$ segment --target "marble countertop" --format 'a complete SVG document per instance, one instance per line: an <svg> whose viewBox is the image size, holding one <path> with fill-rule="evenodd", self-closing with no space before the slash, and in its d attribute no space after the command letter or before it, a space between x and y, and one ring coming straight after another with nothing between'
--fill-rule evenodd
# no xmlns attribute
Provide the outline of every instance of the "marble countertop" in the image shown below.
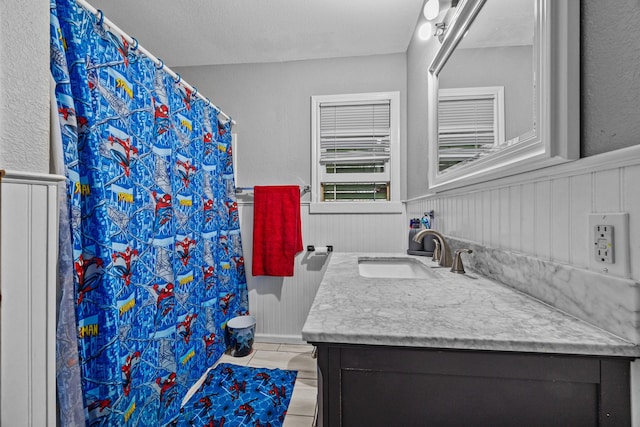
<svg viewBox="0 0 640 427"><path fill-rule="evenodd" d="M362 253L331 253L325 276L321 283L302 331L302 338L311 343L335 343L459 349L640 357L640 347L558 310L514 289L482 277L472 272L465 275L455 274L444 268L430 268L437 265L427 258L402 254ZM358 257L370 258L381 257L407 257L416 259L428 266L434 277L425 279L389 279L360 277L358 267Z"/></svg>

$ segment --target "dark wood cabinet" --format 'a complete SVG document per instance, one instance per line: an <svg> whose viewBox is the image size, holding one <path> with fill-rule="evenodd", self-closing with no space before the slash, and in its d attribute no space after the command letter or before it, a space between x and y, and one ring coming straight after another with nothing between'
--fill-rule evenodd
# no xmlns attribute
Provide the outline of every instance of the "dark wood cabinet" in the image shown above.
<svg viewBox="0 0 640 427"><path fill-rule="evenodd" d="M312 343L318 347L318 426L326 427L421 426L631 426L630 382L629 377L630 358L526 353L425 349L397 347Z"/></svg>

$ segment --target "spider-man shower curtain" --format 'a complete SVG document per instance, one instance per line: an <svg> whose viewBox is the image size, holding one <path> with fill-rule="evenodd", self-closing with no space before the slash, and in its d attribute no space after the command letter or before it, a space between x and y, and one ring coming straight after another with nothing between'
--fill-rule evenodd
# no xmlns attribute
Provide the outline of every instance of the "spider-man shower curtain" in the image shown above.
<svg viewBox="0 0 640 427"><path fill-rule="evenodd" d="M88 425L163 425L176 417L186 391L225 351L223 327L229 318L247 313L247 293L232 167L230 123L218 122L217 111L191 93L122 38L107 31L99 20L70 0L51 0L51 69L55 82L65 166L68 180L69 223L73 253L74 288L73 293L76 321L69 321L74 312L60 312L74 328L77 341L84 410ZM74 386L61 375L75 348L58 348L66 363L59 363L59 391L61 395ZM61 405L63 423L67 408Z"/></svg>

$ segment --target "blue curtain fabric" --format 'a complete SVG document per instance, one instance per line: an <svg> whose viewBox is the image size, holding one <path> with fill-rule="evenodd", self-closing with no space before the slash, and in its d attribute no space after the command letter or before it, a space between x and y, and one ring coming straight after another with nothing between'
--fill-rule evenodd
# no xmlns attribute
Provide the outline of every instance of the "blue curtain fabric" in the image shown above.
<svg viewBox="0 0 640 427"><path fill-rule="evenodd" d="M67 183L73 266L77 347L86 421L88 425L121 425L158 426L174 420L185 392L225 351L224 329L228 319L248 312L247 290L231 155L231 122L218 122L218 112L182 86L122 38L109 32L94 16L70 0L51 0L51 69L55 82ZM59 379L59 395L74 386Z"/></svg>

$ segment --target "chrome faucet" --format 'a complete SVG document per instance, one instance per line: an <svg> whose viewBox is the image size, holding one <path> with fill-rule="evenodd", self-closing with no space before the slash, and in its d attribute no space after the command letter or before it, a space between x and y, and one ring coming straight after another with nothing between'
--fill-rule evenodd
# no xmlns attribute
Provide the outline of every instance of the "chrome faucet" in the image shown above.
<svg viewBox="0 0 640 427"><path fill-rule="evenodd" d="M465 273L464 267L462 262L461 253L465 253L469 254L473 252L471 249L464 248L466 249L460 249L455 251L455 253L452 267L451 268L451 272L462 274L466 274Z"/></svg>
<svg viewBox="0 0 640 427"><path fill-rule="evenodd" d="M450 249L448 245L445 240L444 236L438 232L432 229L426 229L417 233L414 237L414 242L422 242L423 238L428 234L433 235L437 238L440 244L441 255L439 259L439 265L443 267L452 267L452 259Z"/></svg>

